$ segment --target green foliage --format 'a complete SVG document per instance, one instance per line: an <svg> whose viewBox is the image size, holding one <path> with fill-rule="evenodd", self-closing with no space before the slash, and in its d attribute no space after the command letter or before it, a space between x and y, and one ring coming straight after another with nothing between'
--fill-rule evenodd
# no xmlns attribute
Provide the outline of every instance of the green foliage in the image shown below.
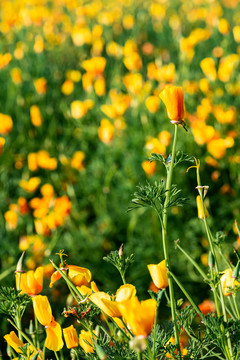
<svg viewBox="0 0 240 360"><path fill-rule="evenodd" d="M31 298L26 294L20 294L21 291L18 291L13 288L7 287L1 287L0 290L0 313L6 314L8 316L12 316L10 317L15 318L17 310L17 307L20 311L22 316L28 304L31 303Z"/></svg>

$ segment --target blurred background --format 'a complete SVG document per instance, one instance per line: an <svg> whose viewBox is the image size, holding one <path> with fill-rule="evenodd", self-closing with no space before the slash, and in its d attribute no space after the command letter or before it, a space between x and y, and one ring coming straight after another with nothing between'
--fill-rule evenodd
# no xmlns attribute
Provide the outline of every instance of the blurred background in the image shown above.
<svg viewBox="0 0 240 360"><path fill-rule="evenodd" d="M226 237L223 245L224 253L234 260L232 249L240 244L234 224L235 219L240 221L239 171L240 157L239 145L240 65L240 4L238 0L195 0L191 2L158 0L108 0L5 0L0 3L0 241L0 279L2 285L15 286L14 270L21 253L25 251L24 269L29 270L44 265L45 285L43 293L50 296L52 304L59 304L60 314L67 290L61 281L49 290L49 278L53 270L49 262L49 257L58 263L58 252L62 249L68 254L67 263L89 268L100 290L114 292L122 283L117 271L101 259L110 252L118 249L123 242L126 254L135 253L135 262L128 271L127 280L137 287L139 297L146 298L150 282L147 264L160 262L163 258L160 225L156 214L149 208L126 213L138 184L152 183L166 177L164 167L159 163L150 163L146 160L152 152L169 156L174 126L169 122L164 105L160 101L159 94L166 84L176 84L185 88L185 119L188 132L181 128L177 148L201 160L201 182L209 187L206 203L210 214L209 221L214 234L221 230ZM174 270L198 303L211 296L207 285L202 283L197 273L174 246L174 241L180 239L181 245L207 270L208 245L201 221L197 218L196 197L196 178L194 170L186 171L191 164L184 163L175 169L173 180L189 200L185 207L171 209L169 220L170 256Z"/></svg>

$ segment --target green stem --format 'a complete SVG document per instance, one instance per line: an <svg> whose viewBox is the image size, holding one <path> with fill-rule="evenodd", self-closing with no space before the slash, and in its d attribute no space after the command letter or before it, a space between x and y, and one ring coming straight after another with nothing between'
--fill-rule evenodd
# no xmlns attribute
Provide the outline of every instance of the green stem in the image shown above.
<svg viewBox="0 0 240 360"><path fill-rule="evenodd" d="M202 313L192 298L182 284L171 271L171 275L174 280L179 287L182 291L186 297L189 301L190 303L201 318L204 323L206 320Z"/></svg>
<svg viewBox="0 0 240 360"><path fill-rule="evenodd" d="M57 360L60 360L58 356L56 351L54 351L55 356Z"/></svg>
<svg viewBox="0 0 240 360"><path fill-rule="evenodd" d="M239 310L237 304L236 298L236 294L233 294L233 300L237 315L237 319L240 320L240 315Z"/></svg>
<svg viewBox="0 0 240 360"><path fill-rule="evenodd" d="M174 165L176 151L177 135L178 129L178 125L174 125L175 128L172 152L170 166L167 172L166 191L166 196L164 204L164 208L162 220L162 236L164 256L166 263L167 270L168 274L168 278L170 298L171 308L172 321L174 326L174 332L176 343L178 351L181 355L180 348L179 335L177 327L176 314L176 309L173 284L171 273L170 271L169 256L168 250L167 233L168 208L169 203L172 181L172 177Z"/></svg>
<svg viewBox="0 0 240 360"><path fill-rule="evenodd" d="M0 274L0 281L1 281L6 277L12 272L13 272L13 271L16 267L16 265L13 265L13 266L7 269Z"/></svg>
<svg viewBox="0 0 240 360"><path fill-rule="evenodd" d="M75 349L74 353L75 351L76 359L79 360L78 354L76 350Z"/></svg>
<svg viewBox="0 0 240 360"><path fill-rule="evenodd" d="M32 346L33 350L37 353L39 353L40 360L41 359L43 360L42 355L31 340L25 333L21 330L9 319L8 320L13 327L17 330L18 330L19 333L21 333L22 337Z"/></svg>
<svg viewBox="0 0 240 360"><path fill-rule="evenodd" d="M121 277L124 285L126 284L125 274L122 272L120 272Z"/></svg>
<svg viewBox="0 0 240 360"><path fill-rule="evenodd" d="M232 318L235 319L233 318L237 319L238 317L236 313L236 311L233 304L231 300L231 296L229 296L227 297L232 311L233 313Z"/></svg>
<svg viewBox="0 0 240 360"><path fill-rule="evenodd" d="M39 337L39 330L37 317L34 315L35 321L35 327L36 339L37 347L40 348Z"/></svg>
<svg viewBox="0 0 240 360"><path fill-rule="evenodd" d="M176 243L176 247L187 257L199 273L203 278L206 281L208 279L205 273L204 272L193 258L178 244L180 243Z"/></svg>
<svg viewBox="0 0 240 360"><path fill-rule="evenodd" d="M215 250L213 243L213 237L212 235L206 219L206 215L205 212L203 194L202 189L199 189L200 198L203 211L205 229L207 234L208 239L211 251L214 257L215 261L215 268L218 275L219 273L219 268ZM225 329L223 324L221 324L222 337L225 349L227 359L231 360L232 358L233 360L233 355L232 346L228 330L225 335ZM221 284L218 285L218 290L220 295L220 299L222 307L224 321L227 322L227 315L222 291ZM197 181L199 188L201 185L201 181L200 176L199 167L197 167ZM217 305L218 301L218 297L216 296L215 300ZM227 337L227 341L226 343L226 339Z"/></svg>
<svg viewBox="0 0 240 360"><path fill-rule="evenodd" d="M138 352L138 360L142 360L142 353L140 352Z"/></svg>

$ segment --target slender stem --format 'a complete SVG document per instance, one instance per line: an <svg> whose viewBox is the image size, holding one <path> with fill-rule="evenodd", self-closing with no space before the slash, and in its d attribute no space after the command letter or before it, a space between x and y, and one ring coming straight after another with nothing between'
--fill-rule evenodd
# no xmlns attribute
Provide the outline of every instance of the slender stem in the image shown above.
<svg viewBox="0 0 240 360"><path fill-rule="evenodd" d="M75 349L74 353L75 351L76 359L79 360L78 354L76 350Z"/></svg>
<svg viewBox="0 0 240 360"><path fill-rule="evenodd" d="M228 300L232 311L233 312L232 317L233 318L237 319L238 317L236 313L236 311L233 304L231 300L231 296L228 296Z"/></svg>
<svg viewBox="0 0 240 360"><path fill-rule="evenodd" d="M206 217L204 205L203 194L202 189L200 189L199 193L200 195L201 203L203 211L204 221L205 228L209 242L210 248L215 260L215 268L218 275L219 273L219 268L215 250L213 243L213 237L210 230L209 226L207 222ZM227 359L233 359L233 355L232 346L228 330L225 334L225 329L223 323L221 325L222 336L226 354ZM218 290L220 295L220 299L222 307L224 321L227 322L227 315L222 291L221 284L218 285ZM200 176L199 167L197 167L197 181L199 188L201 185L201 181ZM218 304L218 299L216 296L215 300ZM227 343L226 341L227 338Z"/></svg>
<svg viewBox="0 0 240 360"><path fill-rule="evenodd" d="M168 251L167 232L168 209L169 202L172 182L172 177L174 165L176 151L177 135L178 129L178 125L174 125L175 128L172 152L170 166L167 172L166 191L166 196L164 204L164 210L162 220L162 236L164 256L168 273L168 278L170 298L171 308L172 319L174 326L174 331L176 343L178 351L181 355L180 348L179 335L177 327L176 316L176 308L175 301L173 284L172 277L170 272L169 255Z"/></svg>
<svg viewBox="0 0 240 360"><path fill-rule="evenodd" d="M233 294L233 300L237 315L237 319L240 320L240 315L239 310L237 304L236 298L236 294Z"/></svg>
<svg viewBox="0 0 240 360"><path fill-rule="evenodd" d="M125 274L122 272L120 272L121 277L124 285L126 284Z"/></svg>
<svg viewBox="0 0 240 360"><path fill-rule="evenodd" d="M39 330L37 317L34 315L35 321L35 326L36 340L37 347L40 348L39 337Z"/></svg>
<svg viewBox="0 0 240 360"><path fill-rule="evenodd" d="M18 332L20 332L23 338L25 338L26 341L32 346L33 350L37 353L39 353L40 360L41 358L42 360L42 355L31 340L26 334L21 331L23 330L20 330L9 318L8 320L14 328L18 330Z"/></svg>
<svg viewBox="0 0 240 360"><path fill-rule="evenodd" d="M140 352L138 352L138 360L142 360L142 353Z"/></svg>
<svg viewBox="0 0 240 360"><path fill-rule="evenodd" d="M171 275L174 280L179 287L182 291L189 301L190 303L201 318L203 321L204 323L206 319L204 317L202 313L192 298L186 290L182 284L176 277L172 272Z"/></svg>
<svg viewBox="0 0 240 360"><path fill-rule="evenodd" d="M7 269L0 274L0 281L1 281L6 277L12 272L13 272L13 271L16 267L16 265L13 265L13 266Z"/></svg>
<svg viewBox="0 0 240 360"><path fill-rule="evenodd" d="M57 360L60 360L58 356L56 351L54 351L55 356Z"/></svg>
<svg viewBox="0 0 240 360"><path fill-rule="evenodd" d="M180 243L176 243L176 247L187 257L199 273L203 278L205 280L207 280L208 279L205 273L204 272L193 258L178 244Z"/></svg>

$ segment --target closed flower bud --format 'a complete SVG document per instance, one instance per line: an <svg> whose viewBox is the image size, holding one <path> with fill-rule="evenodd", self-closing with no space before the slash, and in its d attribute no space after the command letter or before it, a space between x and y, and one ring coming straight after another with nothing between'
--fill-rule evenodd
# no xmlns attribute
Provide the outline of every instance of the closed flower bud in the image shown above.
<svg viewBox="0 0 240 360"><path fill-rule="evenodd" d="M180 121L183 120L184 116L184 95L183 90L181 87L173 86L166 86L164 90L160 93L160 97L161 99L164 103L167 109L168 117L172 120L176 121Z"/></svg>
<svg viewBox="0 0 240 360"><path fill-rule="evenodd" d="M74 348L78 346L78 337L76 329L72 325L67 328L65 328L63 329L63 333L67 348L69 349Z"/></svg>
<svg viewBox="0 0 240 360"><path fill-rule="evenodd" d="M215 259L212 253L213 252L209 252L208 259L208 266L212 268L215 264Z"/></svg>
<svg viewBox="0 0 240 360"><path fill-rule="evenodd" d="M196 199L198 212L198 218L200 219L204 219L204 213L205 211L205 216L206 218L209 217L209 214L204 204L204 212L203 209L200 195L198 195Z"/></svg>

